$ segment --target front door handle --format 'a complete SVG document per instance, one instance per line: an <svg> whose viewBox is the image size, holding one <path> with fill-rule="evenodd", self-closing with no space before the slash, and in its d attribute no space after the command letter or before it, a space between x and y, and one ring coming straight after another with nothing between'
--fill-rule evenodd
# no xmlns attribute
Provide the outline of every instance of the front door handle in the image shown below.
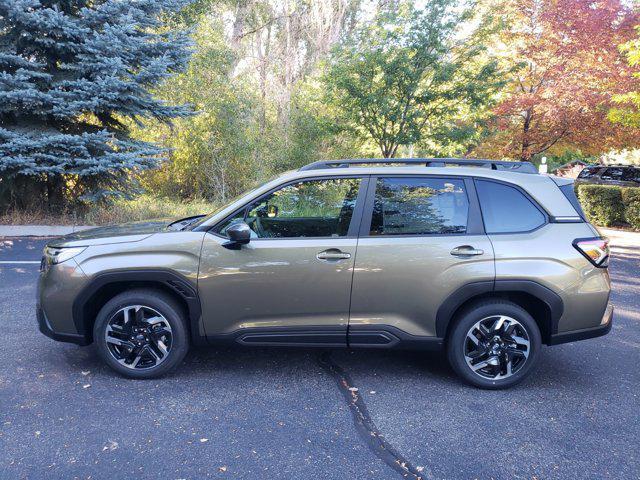
<svg viewBox="0 0 640 480"><path fill-rule="evenodd" d="M338 249L330 249L320 252L315 257L320 260L340 260L347 259L351 258L351 253L343 252Z"/></svg>
<svg viewBox="0 0 640 480"><path fill-rule="evenodd" d="M454 256L470 256L483 255L484 251L481 249L477 249L472 246L468 245L462 245L464 246L459 246L451 250L450 254Z"/></svg>

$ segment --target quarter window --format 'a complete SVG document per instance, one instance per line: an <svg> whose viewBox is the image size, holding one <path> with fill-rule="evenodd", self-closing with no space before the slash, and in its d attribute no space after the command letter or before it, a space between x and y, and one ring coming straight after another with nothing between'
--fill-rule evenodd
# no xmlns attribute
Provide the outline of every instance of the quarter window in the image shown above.
<svg viewBox="0 0 640 480"><path fill-rule="evenodd" d="M544 214L519 190L510 186L490 181L476 180L476 187L481 207L486 233L513 233L530 231L544 224L546 219Z"/></svg>
<svg viewBox="0 0 640 480"><path fill-rule="evenodd" d="M466 233L469 204L463 181L458 179L432 178L417 177L405 178L390 177L377 179L370 235L421 235Z"/></svg>
<svg viewBox="0 0 640 480"><path fill-rule="evenodd" d="M217 231L224 236L228 226L239 221L245 221L251 229L253 238L293 238L316 237L342 237L347 235L353 212L361 179L351 178L337 178L333 179L309 180L288 185L270 194L266 197L250 205L240 213L223 223Z"/></svg>

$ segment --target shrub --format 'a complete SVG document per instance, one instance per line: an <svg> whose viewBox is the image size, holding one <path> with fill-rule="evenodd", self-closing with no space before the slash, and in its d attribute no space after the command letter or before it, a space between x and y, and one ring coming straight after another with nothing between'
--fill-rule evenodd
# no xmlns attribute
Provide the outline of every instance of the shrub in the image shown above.
<svg viewBox="0 0 640 480"><path fill-rule="evenodd" d="M203 200L182 200L163 197L156 197L149 194L144 194L132 199L117 199L107 205L96 205L81 214L77 215L70 212L62 212L58 215L52 215L44 209L32 209L28 211L18 209L0 213L0 225L5 224L19 225L24 224L59 225L75 224L86 225L108 225L136 221L165 218L177 218L200 214L206 214L215 210L219 205Z"/></svg>
<svg viewBox="0 0 640 480"><path fill-rule="evenodd" d="M624 207L624 213L626 221L636 230L640 230L640 188L632 188L623 188L621 194L622 200Z"/></svg>
<svg viewBox="0 0 640 480"><path fill-rule="evenodd" d="M623 224L625 220L624 209L622 198L621 188L617 186L593 185L580 185L577 187L578 193L578 197L584 211L590 222L596 225L606 227L616 225Z"/></svg>

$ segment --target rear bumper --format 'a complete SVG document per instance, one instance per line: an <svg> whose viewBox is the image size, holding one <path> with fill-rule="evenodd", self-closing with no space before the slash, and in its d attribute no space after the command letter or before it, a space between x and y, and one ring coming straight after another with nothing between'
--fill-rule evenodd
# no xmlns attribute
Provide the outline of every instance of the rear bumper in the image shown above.
<svg viewBox="0 0 640 480"><path fill-rule="evenodd" d="M36 312L39 329L41 333L54 340L64 342L72 343L83 346L90 343L83 335L63 333L58 333L53 330L42 308L38 307Z"/></svg>
<svg viewBox="0 0 640 480"><path fill-rule="evenodd" d="M582 340L599 337L608 334L612 328L614 307L610 305L608 305L605 311L601 322L598 326L585 329L570 331L552 335L548 344L549 345L555 345Z"/></svg>

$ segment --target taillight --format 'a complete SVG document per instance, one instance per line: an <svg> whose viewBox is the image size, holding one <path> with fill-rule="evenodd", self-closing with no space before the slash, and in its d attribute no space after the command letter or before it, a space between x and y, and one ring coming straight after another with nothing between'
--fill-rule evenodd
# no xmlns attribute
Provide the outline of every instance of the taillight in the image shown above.
<svg viewBox="0 0 640 480"><path fill-rule="evenodd" d="M573 246L594 265L597 267L606 268L608 265L610 251L609 246L609 242L608 238L595 237L591 238L582 238L574 240Z"/></svg>

